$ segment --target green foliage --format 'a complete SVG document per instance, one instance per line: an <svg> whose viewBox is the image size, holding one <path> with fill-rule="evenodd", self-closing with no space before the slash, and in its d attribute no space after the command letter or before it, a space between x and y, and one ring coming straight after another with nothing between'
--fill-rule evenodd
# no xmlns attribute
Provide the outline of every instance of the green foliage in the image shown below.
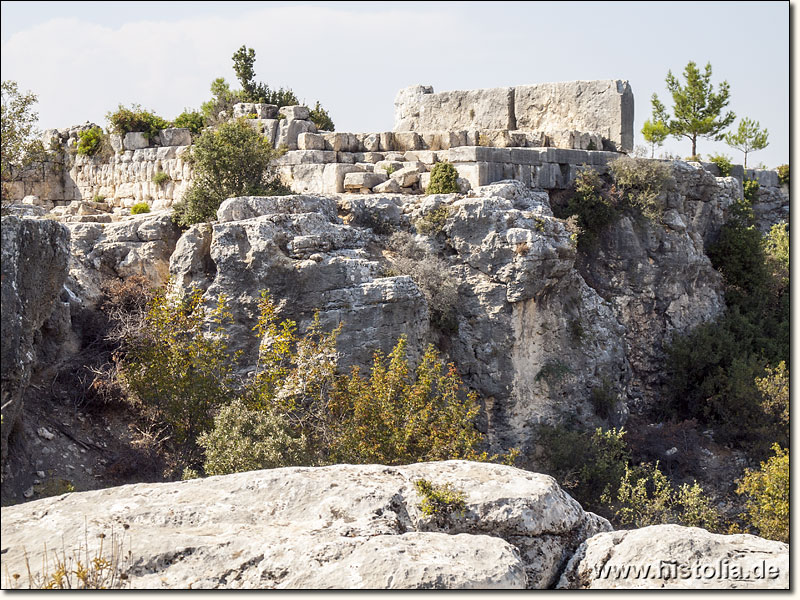
<svg viewBox="0 0 800 600"><path fill-rule="evenodd" d="M233 55L234 70L241 85L244 99L239 101L248 102L273 104L279 107L297 105L301 104L291 89L283 89L273 90L264 83L256 82L254 69L255 57L255 50L244 45Z"/></svg>
<svg viewBox="0 0 800 600"><path fill-rule="evenodd" d="M747 168L747 157L748 153L763 149L768 146L768 131L765 129L761 131L759 122L744 117L740 122L738 129L736 133L730 132L724 136L725 143L734 148L743 152L744 156L744 167Z"/></svg>
<svg viewBox="0 0 800 600"><path fill-rule="evenodd" d="M185 128L189 129L192 136L194 137L200 134L206 125L206 119L202 112L186 109L176 117L172 124L174 127L181 128Z"/></svg>
<svg viewBox="0 0 800 600"><path fill-rule="evenodd" d="M221 296L214 308L208 308L203 304L201 291L195 290L185 295L157 292L149 303L143 327L127 337L124 346L125 354L120 365L120 374L130 393L130 401L145 416L167 427L175 444L186 451L189 462L194 458L195 442L198 435L210 429L213 424L213 411L228 402L232 398L234 357L228 351L228 342L224 324L231 319L225 301Z"/></svg>
<svg viewBox="0 0 800 600"><path fill-rule="evenodd" d="M662 195L672 183L672 173L670 165L664 162L624 156L615 160L609 164L618 196L618 203L639 209L646 218L653 220L658 219L663 211Z"/></svg>
<svg viewBox="0 0 800 600"><path fill-rule="evenodd" d="M756 378L755 383L757 388L762 395L762 401L761 405L764 411L768 414L774 415L778 420L787 426L789 425L790 404L789 387L789 376L785 361L781 361L775 368L766 367L766 376L762 377Z"/></svg>
<svg viewBox="0 0 800 600"><path fill-rule="evenodd" d="M616 217L616 199L606 194L601 193L603 182L598 172L593 169L586 168L580 171L577 175L574 183L575 193L569 200L567 206L567 215L573 215L577 217L577 242L579 248L583 248L587 245L593 243L600 231L613 222Z"/></svg>
<svg viewBox="0 0 800 600"><path fill-rule="evenodd" d="M449 162L439 162L434 165L431 170L430 182L426 191L427 194L441 194L458 193L459 189L457 181L458 177L458 173L455 167Z"/></svg>
<svg viewBox="0 0 800 600"><path fill-rule="evenodd" d="M133 105L129 109L120 104L116 112L109 112L106 117L111 126L111 132L117 134L125 134L131 132L142 132L148 140L154 139L162 129L170 127L169 122L151 112L144 110L140 105Z"/></svg>
<svg viewBox="0 0 800 600"><path fill-rule="evenodd" d="M203 115L204 122L206 126L212 126L220 123L219 115L224 112L227 116L231 118L233 105L239 103L248 101L244 90L231 90L229 85L224 78L217 78L212 83L210 87L212 98L201 105L201 111Z"/></svg>
<svg viewBox="0 0 800 600"><path fill-rule="evenodd" d="M450 212L450 207L447 205L442 205L429 211L422 217L415 222L416 230L421 234L433 237L443 232L443 230Z"/></svg>
<svg viewBox="0 0 800 600"><path fill-rule="evenodd" d="M789 260L790 256L789 235L789 228L787 222L780 222L772 226L765 239L764 246L768 261L775 275L783 285L788 286L789 280Z"/></svg>
<svg viewBox="0 0 800 600"><path fill-rule="evenodd" d="M96 126L89 129L83 130L78 133L77 153L80 155L89 156L93 156L97 154L101 147L105 136L102 129Z"/></svg>
<svg viewBox="0 0 800 600"><path fill-rule="evenodd" d="M265 138L252 129L244 119L237 119L204 131L193 146L192 155L194 170L194 181L183 200L174 206L173 219L178 225L187 227L195 223L213 220L220 205L226 198L253 195L277 195L291 193L279 180L271 166L271 161L279 155Z"/></svg>
<svg viewBox="0 0 800 600"><path fill-rule="evenodd" d="M544 470L555 477L564 488L581 503L584 508L610 517L609 509L601 500L604 493L616 497L620 481L630 460L630 452L624 439L626 432L622 429L603 430L599 427L593 432L575 431L563 426L550 426L540 425L537 430L538 441L544 449Z"/></svg>
<svg viewBox="0 0 800 600"><path fill-rule="evenodd" d="M703 528L713 531L717 529L720 518L701 488L696 482L691 486L684 484L677 489L672 486L666 476L661 472L657 462L655 466L643 465L633 469L626 467L615 499L608 494L604 495L604 502L617 505L616 515L621 523L639 528L653 525L670 523Z"/></svg>
<svg viewBox="0 0 800 600"><path fill-rule="evenodd" d="M772 448L774 455L762 463L759 471L748 470L742 480L738 482L737 493L747 496L746 508L750 523L757 528L760 536L789 543L789 482L789 449L783 449L776 443Z"/></svg>
<svg viewBox="0 0 800 600"><path fill-rule="evenodd" d="M150 205L146 202L140 202L135 204L131 207L130 211L132 215L142 214L151 212Z"/></svg>
<svg viewBox="0 0 800 600"><path fill-rule="evenodd" d="M645 122L641 131L644 138L651 146L651 158L654 158L655 147L658 146L658 147L662 146L669 134L669 130L667 126L664 122L657 120L652 121L648 119Z"/></svg>
<svg viewBox="0 0 800 600"><path fill-rule="evenodd" d="M466 496L464 492L456 488L450 483L439 485L424 479L414 481L415 490L422 496L422 501L419 507L423 515L433 517L442 524L450 515L463 515L466 509Z"/></svg>
<svg viewBox="0 0 800 600"><path fill-rule="evenodd" d="M2 83L2 102L0 112L0 174L3 184L15 180L18 171L31 163L44 160L46 156L42 143L38 138L40 132L35 128L38 121L38 113L34 110L34 106L37 102L37 96L31 92L23 93L19 91L17 83L5 79ZM5 184L1 196L6 200Z"/></svg>
<svg viewBox="0 0 800 600"><path fill-rule="evenodd" d="M784 248L788 246L788 230L786 240L771 246L755 228L752 211L745 201L731 206L730 215L716 243L710 246L708 254L714 265L723 275L725 281L727 311L716 322L703 324L686 337L676 338L668 351L666 392L670 399L668 410L684 418L694 417L703 423L714 426L719 440L744 444L762 453L765 440L783 440L788 433L785 426L777 419L761 410L762 396L757 387L756 379L763 376L765 366L789 360L788 252L784 261L767 254L766 248ZM777 256L782 256L781 250L775 250Z"/></svg>
<svg viewBox="0 0 800 600"><path fill-rule="evenodd" d="M416 369L412 370L408 362L405 337L401 337L387 360L380 352L376 353L369 378L363 378L355 367L348 377L341 379L329 404L334 417L335 429L330 458L338 462L396 465L420 461L456 459L485 459L475 450L483 438L472 423L479 410L475 393L464 394L461 380L452 364L444 366L433 346L428 347Z"/></svg>
<svg viewBox="0 0 800 600"><path fill-rule="evenodd" d="M171 180L170 176L164 171L159 171L154 175L152 179L153 183L159 186Z"/></svg>
<svg viewBox="0 0 800 600"><path fill-rule="evenodd" d="M709 62L706 66L704 72L700 72L695 62L690 61L685 68L683 75L686 82L684 86L669 70L666 79L667 88L674 102L672 119L654 92L651 99L654 121L660 121L666 124L671 136L688 138L692 143L692 155L697 155L697 138L702 137L718 140L722 138L721 132L731 125L736 118L733 112L722 113L723 109L729 104L729 84L724 80L719 87L719 92L715 93L711 81L712 69Z"/></svg>
<svg viewBox="0 0 800 600"><path fill-rule="evenodd" d="M779 180L782 185L789 185L790 178L789 177L789 167L788 163L783 165L780 165L777 169Z"/></svg>
<svg viewBox="0 0 800 600"><path fill-rule="evenodd" d="M294 438L287 417L267 409L254 409L240 399L236 399L229 404L223 406L215 417L213 429L200 435L198 443L205 453L204 471L208 475L217 475L279 467L287 465L303 465L307 459L306 437L302 434Z"/></svg>
<svg viewBox="0 0 800 600"><path fill-rule="evenodd" d="M743 194L746 201L751 205L758 201L758 192L760 188L760 185L757 179L744 179L743 184Z"/></svg>
<svg viewBox="0 0 800 600"><path fill-rule="evenodd" d="M717 166L720 172L720 177L726 177L730 176L733 165L731 161L730 157L721 154L719 155L713 155L709 157L709 161Z"/></svg>
<svg viewBox="0 0 800 600"><path fill-rule="evenodd" d="M310 119L316 126L319 131L335 131L335 126L327 111L320 105L319 101L317 101L314 108L310 110Z"/></svg>
<svg viewBox="0 0 800 600"><path fill-rule="evenodd" d="M603 377L602 385L593 388L590 396L592 404L596 414L601 418L606 420L612 417L617 407L618 402L618 398L608 380Z"/></svg>

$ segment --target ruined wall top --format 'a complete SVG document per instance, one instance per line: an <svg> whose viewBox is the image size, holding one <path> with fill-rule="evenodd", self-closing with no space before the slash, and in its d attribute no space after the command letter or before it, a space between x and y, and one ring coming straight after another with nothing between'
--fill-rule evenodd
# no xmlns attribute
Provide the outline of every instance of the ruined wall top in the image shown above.
<svg viewBox="0 0 800 600"><path fill-rule="evenodd" d="M500 129L547 132L569 130L600 134L608 143L606 149L628 152L633 149L633 128L634 102L632 90L627 80L597 80L538 84L510 87L434 93L432 86L417 85L400 90L395 99L395 131L412 131Z"/></svg>

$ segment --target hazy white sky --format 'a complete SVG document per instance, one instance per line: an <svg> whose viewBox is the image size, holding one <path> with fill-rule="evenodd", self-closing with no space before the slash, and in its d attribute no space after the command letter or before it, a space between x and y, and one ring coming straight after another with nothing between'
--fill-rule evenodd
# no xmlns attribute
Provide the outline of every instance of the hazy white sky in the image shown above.
<svg viewBox="0 0 800 600"><path fill-rule="evenodd" d="M242 43L256 49L256 76L273 87L288 86L310 104L318 99L329 111L339 131L386 131L393 126L393 100L398 89L418 83L433 85L436 91L583 79L629 79L635 95L637 144L643 143L639 130L651 112L650 97L654 91L671 106L664 82L668 69L680 74L688 61L712 64L715 83L726 79L732 88L730 110L757 120L770 131L770 147L751 156L750 162L775 166L789 161L789 2L755 2L587 2L512 2L506 3L368 2L2 2L2 76L39 95L40 128L61 127L92 121L106 126L105 115L119 104L138 103L168 119L209 99L209 83L219 75L235 83L231 56ZM701 140L697 149L704 155L722 151L741 163L741 154L722 144ZM682 156L690 154L689 141L669 140L664 149Z"/></svg>

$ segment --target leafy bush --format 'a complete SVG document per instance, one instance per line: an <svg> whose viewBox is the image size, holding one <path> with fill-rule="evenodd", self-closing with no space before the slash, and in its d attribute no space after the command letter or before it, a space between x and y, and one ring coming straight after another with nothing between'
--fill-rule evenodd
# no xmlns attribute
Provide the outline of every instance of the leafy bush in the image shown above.
<svg viewBox="0 0 800 600"><path fill-rule="evenodd" d="M189 129L192 137L194 137L200 134L205 126L205 118L202 112L186 109L181 114L176 117L172 124L173 127Z"/></svg>
<svg viewBox="0 0 800 600"><path fill-rule="evenodd" d="M657 462L655 466L645 465L633 469L626 467L615 499L608 494L604 494L604 501L617 506L616 515L621 523L639 528L652 525L672 523L687 526L700 527L713 531L717 529L720 519L718 514L701 488L696 482L691 486L684 484L677 489L672 486L667 477L659 470Z"/></svg>
<svg viewBox="0 0 800 600"><path fill-rule="evenodd" d="M310 110L310 114L309 118L316 126L318 130L325 131L335 131L335 126L327 111L320 105L319 101L317 101L314 108Z"/></svg>
<svg viewBox="0 0 800 600"><path fill-rule="evenodd" d="M90 156L96 155L101 148L105 136L102 129L99 127L93 127L89 129L80 131L78 134L79 139L76 150L79 155Z"/></svg>
<svg viewBox="0 0 800 600"><path fill-rule="evenodd" d="M778 420L787 426L789 425L790 404L789 387L789 376L785 361L781 361L775 368L766 367L766 375L763 377L756 378L755 383L757 388L762 395L762 400L761 405L764 411L768 414L774 415Z"/></svg>
<svg viewBox="0 0 800 600"><path fill-rule="evenodd" d="M440 205L440 206L428 212L414 223L417 231L421 234L433 237L441 233L445 225L450 212L450 207L447 205Z"/></svg>
<svg viewBox="0 0 800 600"><path fill-rule="evenodd" d="M116 112L109 112L106 117L110 124L112 133L119 134L125 134L131 132L142 132L148 140L154 139L160 131L170 126L169 122L151 112L144 110L140 105L133 105L129 109L120 104Z"/></svg>
<svg viewBox="0 0 800 600"><path fill-rule="evenodd" d="M389 238L388 247L393 253L391 260L391 274L410 275L425 297L430 312L431 322L445 331L453 332L457 330L455 310L458 300L458 282L450 273L448 263L440 257L430 253L409 234L404 232L396 232Z"/></svg>
<svg viewBox="0 0 800 600"><path fill-rule="evenodd" d="M131 208L131 213L132 215L148 213L151 212L150 206L145 202L141 202L134 204Z"/></svg>
<svg viewBox="0 0 800 600"><path fill-rule="evenodd" d="M576 216L576 234L578 247L582 248L594 242L598 233L616 219L616 199L602 193L603 183L598 172L589 168L581 170L577 175L574 184L575 193L569 199L565 216Z"/></svg>
<svg viewBox="0 0 800 600"><path fill-rule="evenodd" d="M251 408L240 399L236 399L230 404L223 406L215 417L213 429L200 435L198 443L205 453L204 471L208 475L217 475L279 467L287 465L303 465L307 459L306 437L301 433L297 438L291 435L291 428L286 417L272 411Z"/></svg>
<svg viewBox="0 0 800 600"><path fill-rule="evenodd" d="M537 430L538 443L543 447L544 465L536 465L552 476L579 501L584 508L609 517L613 516L601 499L604 493L616 497L620 481L630 460L630 452L624 439L626 432L621 429L603 430L599 427L593 432L576 431L562 425L556 426L540 425Z"/></svg>
<svg viewBox="0 0 800 600"><path fill-rule="evenodd" d="M726 177L730 176L732 169L733 165L731 161L730 157L721 154L709 157L709 162L715 164L719 169L721 177Z"/></svg>
<svg viewBox="0 0 800 600"><path fill-rule="evenodd" d="M653 160L623 156L610 163L609 167L612 174L620 202L639 209L646 218L653 220L659 218L663 210L662 195L672 183L672 175L671 168L668 163Z"/></svg>
<svg viewBox="0 0 800 600"><path fill-rule="evenodd" d="M168 427L174 443L186 450L190 462L194 457L195 443L198 435L210 429L213 424L213 410L231 400L233 388L233 365L235 357L229 354L227 336L223 325L231 318L224 299L220 297L215 307L206 309L199 289L183 295L158 291L150 302L142 328L127 337L124 344L125 355L120 365L120 375L129 392L131 404L145 416Z"/></svg>
<svg viewBox="0 0 800 600"><path fill-rule="evenodd" d="M606 420L612 417L617 407L618 402L618 398L608 381L604 378L601 386L594 387L591 391L591 401L596 414L602 419Z"/></svg>
<svg viewBox="0 0 800 600"><path fill-rule="evenodd" d="M746 508L750 523L757 528L760 536L785 542L789 542L789 449L783 449L775 443L772 448L774 456L762 463L759 471L748 470L736 488L738 494L747 496Z"/></svg>
<svg viewBox="0 0 800 600"><path fill-rule="evenodd" d="M745 200L751 205L758 201L758 193L760 186L757 179L745 179L743 182L743 192Z"/></svg>
<svg viewBox="0 0 800 600"><path fill-rule="evenodd" d="M445 367L432 345L427 348L418 367L412 372L407 359L405 337L401 337L387 360L380 352L376 352L370 376L364 379L355 367L349 376L340 380L329 404L335 426L330 457L337 462L396 465L420 461L481 458L476 449L483 439L472 422L479 411L475 393L463 394L461 380L452 364Z"/></svg>
<svg viewBox="0 0 800 600"><path fill-rule="evenodd" d="M777 166L777 170L780 183L784 185L789 185L790 178L789 177L789 164L785 164L778 167Z"/></svg>
<svg viewBox="0 0 800 600"><path fill-rule="evenodd" d="M153 183L157 185L161 185L166 182L171 180L170 176L164 171L159 171L154 175L152 179Z"/></svg>
<svg viewBox="0 0 800 600"><path fill-rule="evenodd" d="M430 177L430 182L426 191L427 194L443 194L458 193L459 189L457 181L458 177L458 173L455 167L449 162L439 162L432 167Z"/></svg>
<svg viewBox="0 0 800 600"><path fill-rule="evenodd" d="M461 490L457 489L450 483L438 485L424 479L414 481L415 490L423 497L420 508L423 515L434 517L438 524L444 525L448 516L453 514L458 515L463 514L466 508L465 493Z"/></svg>
<svg viewBox="0 0 800 600"><path fill-rule="evenodd" d="M291 193L279 180L270 163L279 155L265 138L251 128L243 118L221 124L215 129L205 130L198 138L192 150L194 169L194 182L181 202L174 205L173 220L180 226L187 227L193 224L215 219L217 209L224 200L231 197L253 195L275 195Z"/></svg>

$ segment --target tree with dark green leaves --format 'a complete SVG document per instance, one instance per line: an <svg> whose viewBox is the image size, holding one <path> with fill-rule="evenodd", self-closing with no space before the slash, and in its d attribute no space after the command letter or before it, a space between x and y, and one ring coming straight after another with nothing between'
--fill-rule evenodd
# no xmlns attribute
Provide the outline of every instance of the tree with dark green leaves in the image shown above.
<svg viewBox="0 0 800 600"><path fill-rule="evenodd" d="M654 121L646 120L641 132L646 142L651 145L651 158L654 158L655 146L662 146L669 134L669 130L666 124L662 121L656 120L652 120Z"/></svg>
<svg viewBox="0 0 800 600"><path fill-rule="evenodd" d="M768 131L765 129L761 131L759 122L744 117L740 122L736 133L730 132L725 135L723 139L730 146L744 153L744 167L747 168L747 157L748 153L763 149L768 146Z"/></svg>
<svg viewBox="0 0 800 600"><path fill-rule="evenodd" d="M38 121L38 113L33 109L37 101L37 96L30 92L24 93L19 91L17 83L13 81L2 81L2 120L0 137L1 141L0 161L3 185L15 179L19 170L35 162L44 160L44 151L36 125ZM4 189L3 195L4 199L6 194Z"/></svg>
<svg viewBox="0 0 800 600"><path fill-rule="evenodd" d="M712 70L709 62L702 73L693 60L685 67L683 75L686 83L682 84L669 70L666 80L667 89L672 96L674 104L672 117L654 92L651 100L654 120L665 123L671 136L688 138L692 143L692 156L697 156L697 138L702 137L715 140L722 140L724 130L732 124L736 115L730 111L723 114L723 110L729 103L730 89L726 80L719 85L719 91L715 93L711 82Z"/></svg>

